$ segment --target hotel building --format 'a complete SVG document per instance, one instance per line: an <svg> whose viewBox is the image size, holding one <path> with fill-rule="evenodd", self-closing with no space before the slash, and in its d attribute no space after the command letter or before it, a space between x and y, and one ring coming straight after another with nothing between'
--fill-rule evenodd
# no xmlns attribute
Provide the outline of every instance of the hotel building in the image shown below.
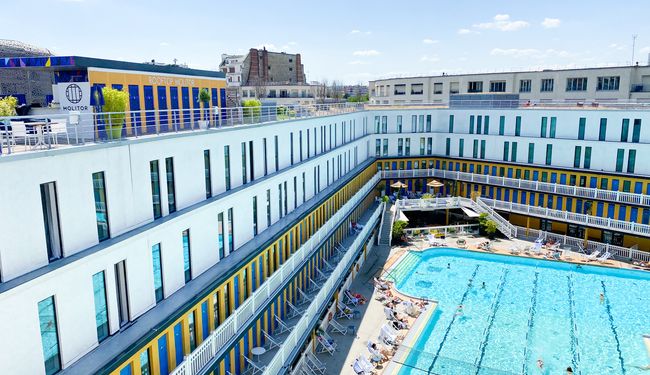
<svg viewBox="0 0 650 375"><path fill-rule="evenodd" d="M650 113L646 110L539 106L502 109L454 107L449 108L347 107L339 111L314 111L310 117L123 139L0 156L0 330L5 338L0 344L0 374L241 374L247 367L253 346L278 350L265 372L288 373L344 286L390 228L390 217L375 198L400 179L413 191L425 192L433 177L446 183L440 194L472 197L514 224L610 245L620 259L628 247L650 251L650 166L642 162L650 150ZM299 302L306 307L295 328L281 323ZM289 339L275 346L267 336L290 330ZM363 230L351 230L352 222L363 224ZM314 298L304 297L312 289Z"/></svg>

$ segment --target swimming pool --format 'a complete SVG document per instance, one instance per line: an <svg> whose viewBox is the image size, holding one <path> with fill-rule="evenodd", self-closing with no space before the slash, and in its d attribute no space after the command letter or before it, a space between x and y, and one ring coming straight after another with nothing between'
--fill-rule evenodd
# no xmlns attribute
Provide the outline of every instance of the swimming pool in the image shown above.
<svg viewBox="0 0 650 375"><path fill-rule="evenodd" d="M399 371L399 375L440 374L564 374L567 367L571 366L575 374L589 375L610 374L648 374L642 368L650 363L642 335L650 333L650 273L574 264L445 248L437 248L421 252L408 252L389 274L399 291L415 297L424 297L439 301L437 309L417 339ZM537 365L540 359L544 362L541 370Z"/></svg>

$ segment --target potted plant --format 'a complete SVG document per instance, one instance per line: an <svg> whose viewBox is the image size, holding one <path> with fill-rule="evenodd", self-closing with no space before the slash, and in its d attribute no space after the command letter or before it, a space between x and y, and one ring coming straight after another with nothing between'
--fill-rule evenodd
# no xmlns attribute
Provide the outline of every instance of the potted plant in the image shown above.
<svg viewBox="0 0 650 375"><path fill-rule="evenodd" d="M204 117L202 120L198 121L199 125L199 128L203 129L207 129L208 127L208 123L209 123L207 119L208 111L205 110L209 108L209 104L210 98L211 100L210 94L207 88L204 88L200 90L199 95L199 100L201 103L204 109Z"/></svg>
<svg viewBox="0 0 650 375"><path fill-rule="evenodd" d="M404 228L409 224L405 221L398 220L393 223L392 230L392 235L393 241L397 242L398 241L402 241L402 237L404 234Z"/></svg>
<svg viewBox="0 0 650 375"><path fill-rule="evenodd" d="M102 107L103 117L106 129L106 132L110 139L121 139L122 129L126 115L126 111L129 98L128 92L107 87L103 87L102 92L104 99L104 103Z"/></svg>

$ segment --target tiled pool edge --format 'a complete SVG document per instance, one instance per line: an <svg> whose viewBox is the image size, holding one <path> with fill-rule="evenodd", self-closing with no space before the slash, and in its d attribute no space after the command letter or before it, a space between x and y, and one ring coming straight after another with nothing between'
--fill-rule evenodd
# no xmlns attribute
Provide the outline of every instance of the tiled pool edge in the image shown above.
<svg viewBox="0 0 650 375"><path fill-rule="evenodd" d="M389 375L398 374L403 364L408 357L411 351L411 349L420 336L432 316L438 307L437 301L431 301L427 307L418 317L414 322L403 341L386 368L383 372L383 375Z"/></svg>

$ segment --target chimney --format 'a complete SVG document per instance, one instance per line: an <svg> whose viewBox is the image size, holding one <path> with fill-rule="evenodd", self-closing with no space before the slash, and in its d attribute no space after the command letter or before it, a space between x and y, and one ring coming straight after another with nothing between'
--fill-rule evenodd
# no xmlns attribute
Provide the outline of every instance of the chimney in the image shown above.
<svg viewBox="0 0 650 375"><path fill-rule="evenodd" d="M304 83L304 76L303 67L301 61L301 56L299 53L295 55L295 69L294 69L296 76L296 82L299 83Z"/></svg>

